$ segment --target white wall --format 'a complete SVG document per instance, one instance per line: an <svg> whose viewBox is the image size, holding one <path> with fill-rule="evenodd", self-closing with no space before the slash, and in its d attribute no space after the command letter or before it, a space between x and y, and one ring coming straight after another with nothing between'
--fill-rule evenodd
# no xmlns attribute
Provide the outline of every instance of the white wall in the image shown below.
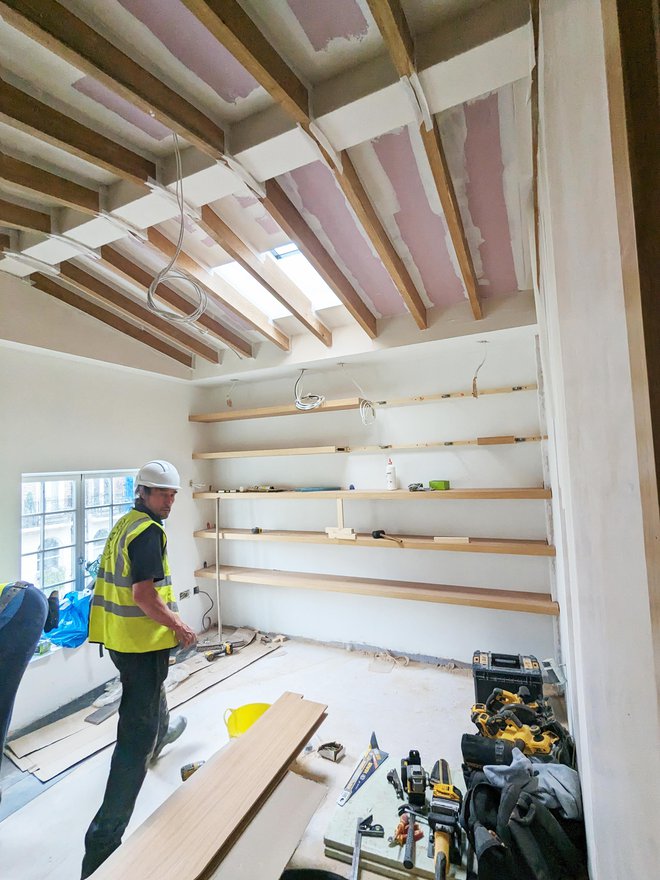
<svg viewBox="0 0 660 880"><path fill-rule="evenodd" d="M540 187L542 283L538 309L551 424L551 467L553 472L559 597L562 608L562 642L569 671L571 714L578 745L593 880L618 880L656 876L660 853L657 830L660 813L660 745L652 637L625 309L614 190L601 15L599 0L547 0L541 3L540 136Z"/></svg>
<svg viewBox="0 0 660 880"><path fill-rule="evenodd" d="M553 656L553 619L543 616L260 586L226 584L221 586L223 621L331 641L364 643L422 655L470 660L475 648ZM375 425L364 427L357 412L324 413L198 426L196 451L326 445L355 445L427 442L503 434L528 435L539 434L537 397L533 391L379 410ZM550 559L519 556L250 542L222 542L221 561L228 564L424 582L551 592ZM392 533L545 539L545 504L541 501L416 501L413 495L410 501L345 502L346 525L361 531L383 528ZM469 388L485 347L474 339L438 342L385 357L376 355L346 369L373 400ZM454 487L540 486L543 482L540 443L471 448L392 452L400 486L446 477ZM355 486L356 490L384 489L387 453L234 459L206 464L207 481L228 488L257 484L285 486ZM224 503L223 526L246 528L320 530L337 523L334 501L257 499ZM491 335L486 364L478 375L481 387L525 384L536 381L534 334L529 328ZM238 384L232 391L234 409L291 402L295 372L288 379ZM339 366L330 371L306 373L302 390L323 393L329 398L357 396L358 392ZM227 387L207 391L200 412L226 408ZM199 527L215 520L214 502L200 502ZM212 565L214 558L214 542L198 538L198 552ZM213 580L199 581L214 593Z"/></svg>
<svg viewBox="0 0 660 880"><path fill-rule="evenodd" d="M177 591L193 585L191 574L196 560L191 525L196 513L188 484L195 474L190 454L193 443L191 427L187 419L194 390L182 382L80 360L74 361L28 349L0 346L0 406L3 428L0 444L0 581L9 581L20 577L20 489L22 473L138 468L146 459L159 458L171 459L180 470L183 486L167 526L174 581ZM87 645L75 651L63 650L32 662L20 689L12 726L16 730L55 709L111 677L115 671L108 659L98 660L98 648ZM197 630L201 629L202 597L193 597L179 605L184 619Z"/></svg>

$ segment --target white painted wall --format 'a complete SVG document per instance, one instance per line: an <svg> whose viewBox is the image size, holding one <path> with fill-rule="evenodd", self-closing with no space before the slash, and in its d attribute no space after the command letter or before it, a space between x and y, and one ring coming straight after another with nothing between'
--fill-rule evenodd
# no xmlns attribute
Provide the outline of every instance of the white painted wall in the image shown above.
<svg viewBox="0 0 660 880"><path fill-rule="evenodd" d="M20 576L20 486L22 473L136 468L151 458L171 459L179 469L184 485L167 525L174 582L178 590L193 586L191 574L196 557L191 527L195 511L188 483L195 475L189 452L193 444L192 431L187 418L194 389L178 381L81 360L73 361L32 349L0 346L0 409L3 427L0 443L0 581L10 581ZM100 661L97 648L88 645L76 650L64 650L31 662L18 694L12 728L17 729L45 715L111 677L115 669L106 657ZM180 605L183 618L198 631L201 627L202 597L193 597Z"/></svg>
<svg viewBox="0 0 660 880"><path fill-rule="evenodd" d="M422 655L470 660L474 648L533 653L543 658L554 654L552 618L533 615L257 586L228 584L221 586L223 620L330 641L364 643ZM539 433L537 394L526 392L379 410L375 425L364 427L357 412L323 413L198 426L196 451L326 445L356 445L435 441L504 434L526 435ZM220 561L227 564L461 585L551 592L549 559L532 557L271 543L223 542ZM466 535L488 537L545 538L545 506L543 501L416 501L414 495L409 502L345 502L346 525L361 531L382 528L392 533ZM413 350L372 358L346 368L372 399L468 389L485 348L473 338L418 346ZM384 489L387 453L236 459L205 463L208 482L219 488L263 484L283 486L355 486L356 490ZM540 443L525 445L392 453L400 486L446 477L454 487L540 486L543 482ZM253 499L225 503L224 527L314 530L337 524L334 501ZM491 335L487 361L478 377L482 387L536 382L533 330L528 328ZM231 395L235 409L292 402L295 372L287 379L235 385ZM329 371L306 373L302 390L325 394L329 398L357 396L358 392L338 366ZM202 411L225 409L227 387L206 391ZM199 502L198 527L215 520L214 501ZM198 551L211 565L214 560L214 542L198 538ZM216 585L207 579L199 582L213 593Z"/></svg>
<svg viewBox="0 0 660 880"><path fill-rule="evenodd" d="M660 853L657 830L660 811L660 737L640 491L625 310L613 178L601 13L599 0L545 0L541 3L540 134L540 185L542 283L538 309L551 424L550 466L553 474L559 598L562 608L562 642L570 680L570 706L582 777L592 880L618 880L656 876Z"/></svg>

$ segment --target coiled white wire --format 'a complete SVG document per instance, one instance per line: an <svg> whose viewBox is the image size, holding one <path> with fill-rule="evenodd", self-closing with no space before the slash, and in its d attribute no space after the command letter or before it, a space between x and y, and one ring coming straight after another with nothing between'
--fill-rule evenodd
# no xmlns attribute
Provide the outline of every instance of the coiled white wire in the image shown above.
<svg viewBox="0 0 660 880"><path fill-rule="evenodd" d="M359 405L359 412L363 425L367 426L373 424L376 419L376 410L373 401L367 398L365 392L349 372L345 368L343 363L340 365L350 380L361 394Z"/></svg>
<svg viewBox="0 0 660 880"><path fill-rule="evenodd" d="M305 369L301 369L300 374L294 386L294 400L296 408L302 411L307 411L315 409L321 406L325 400L325 396L314 394L301 395L300 388Z"/></svg>
<svg viewBox="0 0 660 880"><path fill-rule="evenodd" d="M167 266L157 273L150 285L147 292L147 304L150 311L168 320L184 324L191 324L198 320L206 311L208 304L207 292L196 282L185 273L174 267L181 251L184 234L184 211L182 166L177 133L173 133L177 177L175 193L180 213L180 224L179 235L174 254ZM156 303L155 297L158 286L163 283L172 280L182 281L190 285L197 299L197 305L190 314L181 315L169 309L163 308Z"/></svg>

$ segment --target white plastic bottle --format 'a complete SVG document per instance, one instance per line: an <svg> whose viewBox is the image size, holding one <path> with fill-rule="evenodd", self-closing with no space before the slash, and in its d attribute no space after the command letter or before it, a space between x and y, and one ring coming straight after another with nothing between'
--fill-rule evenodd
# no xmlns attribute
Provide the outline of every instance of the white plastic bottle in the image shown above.
<svg viewBox="0 0 660 880"><path fill-rule="evenodd" d="M395 467L392 462L391 458L388 458L386 469L386 490L397 490L396 471Z"/></svg>

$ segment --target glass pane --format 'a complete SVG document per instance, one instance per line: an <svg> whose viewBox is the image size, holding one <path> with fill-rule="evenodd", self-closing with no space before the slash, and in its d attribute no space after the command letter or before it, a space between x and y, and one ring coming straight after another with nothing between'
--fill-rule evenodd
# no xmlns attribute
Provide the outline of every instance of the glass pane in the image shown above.
<svg viewBox="0 0 660 880"><path fill-rule="evenodd" d="M42 484L38 482L22 483L22 511L23 515L28 515L41 512L42 508Z"/></svg>
<svg viewBox="0 0 660 880"><path fill-rule="evenodd" d="M121 477L114 477L112 481L113 501L114 505L125 503L132 503L134 496L134 475Z"/></svg>
<svg viewBox="0 0 660 880"><path fill-rule="evenodd" d="M112 517L113 525L126 513L132 508L132 504L126 504L121 506L113 508Z"/></svg>
<svg viewBox="0 0 660 880"><path fill-rule="evenodd" d="M45 512L65 510L71 509L75 507L74 498L74 482L71 480L50 480L44 482Z"/></svg>
<svg viewBox="0 0 660 880"><path fill-rule="evenodd" d="M55 548L49 549L38 555L37 570L37 577L42 588L55 586L63 582L74 580L74 563L75 547Z"/></svg>
<svg viewBox="0 0 660 880"><path fill-rule="evenodd" d="M105 540L109 533L111 526L111 507L102 507L100 508L94 508L85 511L85 540Z"/></svg>
<svg viewBox="0 0 660 880"><path fill-rule="evenodd" d="M38 560L38 554L31 554L33 555L23 556L21 560L21 579L33 584L37 586L41 586L38 580L38 569L39 565Z"/></svg>
<svg viewBox="0 0 660 880"><path fill-rule="evenodd" d="M21 543L21 550L22 554L35 552L40 549L41 537L41 516L22 516Z"/></svg>
<svg viewBox="0 0 660 880"><path fill-rule="evenodd" d="M54 547L72 545L75 541L75 515L72 511L68 513L62 513L48 514L44 516L44 543L42 549L46 550Z"/></svg>
<svg viewBox="0 0 660 880"><path fill-rule="evenodd" d="M112 502L111 487L111 482L110 478L100 478L92 477L90 478L85 478L85 507L108 505Z"/></svg>

